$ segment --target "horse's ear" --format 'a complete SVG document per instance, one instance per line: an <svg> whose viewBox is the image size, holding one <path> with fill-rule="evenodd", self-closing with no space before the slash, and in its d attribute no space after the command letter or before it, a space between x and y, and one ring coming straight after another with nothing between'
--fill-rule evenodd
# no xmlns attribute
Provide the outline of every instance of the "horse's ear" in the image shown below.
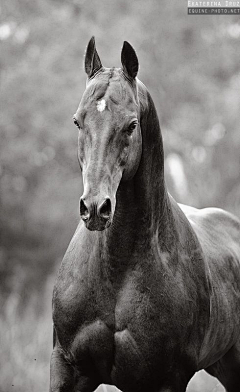
<svg viewBox="0 0 240 392"><path fill-rule="evenodd" d="M85 55L85 71L87 74L89 79L90 78L98 71L98 70L102 68L102 64L96 49L95 44L95 40L94 35L90 40L87 47Z"/></svg>
<svg viewBox="0 0 240 392"><path fill-rule="evenodd" d="M137 75L139 67L139 64L137 56L135 51L131 45L126 41L124 41L124 42L121 54L121 60L124 73L134 79Z"/></svg>

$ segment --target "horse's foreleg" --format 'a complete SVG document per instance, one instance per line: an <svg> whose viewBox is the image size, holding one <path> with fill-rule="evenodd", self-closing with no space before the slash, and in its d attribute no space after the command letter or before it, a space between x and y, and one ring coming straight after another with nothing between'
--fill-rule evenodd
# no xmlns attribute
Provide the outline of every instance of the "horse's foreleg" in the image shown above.
<svg viewBox="0 0 240 392"><path fill-rule="evenodd" d="M185 392L186 390L186 388L180 388L175 386L173 387L165 387L161 388L159 392Z"/></svg>
<svg viewBox="0 0 240 392"><path fill-rule="evenodd" d="M74 370L72 366L67 362L61 350L60 350L56 345L52 353L50 367L50 392L74 392Z"/></svg>
<svg viewBox="0 0 240 392"><path fill-rule="evenodd" d="M175 386L173 387L165 387L161 388L159 392L185 392L187 387L181 387Z"/></svg>
<svg viewBox="0 0 240 392"><path fill-rule="evenodd" d="M55 347L52 354L50 366L50 392L92 392L98 387L99 383L91 372L89 371L87 375L78 368L77 370L66 360L63 353L61 349L57 347Z"/></svg>
<svg viewBox="0 0 240 392"><path fill-rule="evenodd" d="M205 370L210 374L216 377L223 385L226 389L227 392L235 392L240 391L240 339L220 360L215 363Z"/></svg>
<svg viewBox="0 0 240 392"><path fill-rule="evenodd" d="M186 392L188 384L194 374L194 371L184 371L177 369L176 368L169 380L160 388L158 392Z"/></svg>

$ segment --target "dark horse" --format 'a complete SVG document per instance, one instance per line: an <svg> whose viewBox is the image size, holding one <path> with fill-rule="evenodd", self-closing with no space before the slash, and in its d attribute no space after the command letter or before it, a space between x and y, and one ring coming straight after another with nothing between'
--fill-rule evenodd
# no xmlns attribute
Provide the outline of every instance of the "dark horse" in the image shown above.
<svg viewBox="0 0 240 392"><path fill-rule="evenodd" d="M84 192L80 200L81 221L72 239L60 268L53 295L54 345L51 361L51 392L92 392L102 383L115 385L124 392L183 392L196 371L204 369L219 379L229 392L240 392L240 221L232 215L222 210L213 208L200 210L178 205L168 193L164 179L164 157L162 140L157 113L150 95L145 86L136 78L138 71L138 61L135 51L126 41L121 52L122 68L106 68L102 66L93 37L88 44L85 60L85 69L88 76L87 87L73 120L79 129L79 142L78 151L84 187Z"/></svg>

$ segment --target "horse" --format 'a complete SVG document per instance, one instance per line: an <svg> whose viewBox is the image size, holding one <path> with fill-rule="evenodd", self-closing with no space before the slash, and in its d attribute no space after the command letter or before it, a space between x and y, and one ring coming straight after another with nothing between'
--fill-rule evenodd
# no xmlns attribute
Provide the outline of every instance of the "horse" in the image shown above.
<svg viewBox="0 0 240 392"><path fill-rule="evenodd" d="M178 204L167 191L164 174L164 152L158 116L151 96L144 84L137 77L139 64L135 49L125 40L121 52L121 68L107 68L102 65L93 36L87 46L85 57L85 69L87 76L87 86L73 119L79 129L78 144L78 155L83 181L83 194L80 199L79 211L81 219L60 266L53 292L53 309L54 345L50 366L50 392L92 392L101 384L114 385L124 392L184 392L191 377L201 368L218 378L228 392L240 391L240 221L234 215L217 208L198 209Z"/></svg>

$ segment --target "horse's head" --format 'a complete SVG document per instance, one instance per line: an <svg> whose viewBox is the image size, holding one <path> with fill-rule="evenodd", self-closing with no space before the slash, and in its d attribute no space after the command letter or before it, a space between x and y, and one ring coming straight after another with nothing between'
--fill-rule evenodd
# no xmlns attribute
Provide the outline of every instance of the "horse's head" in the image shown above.
<svg viewBox="0 0 240 392"><path fill-rule="evenodd" d="M135 52L129 43L124 42L121 55L122 68L107 68L103 67L95 47L95 42L93 37L87 47L85 59L85 70L88 77L87 86L77 111L73 119L79 130L78 156L82 172L84 191L80 201L80 216L89 230L103 230L111 225L116 205L116 194L120 181L128 181L133 177L138 167L141 155L141 136L136 76L138 71L138 60Z"/></svg>

